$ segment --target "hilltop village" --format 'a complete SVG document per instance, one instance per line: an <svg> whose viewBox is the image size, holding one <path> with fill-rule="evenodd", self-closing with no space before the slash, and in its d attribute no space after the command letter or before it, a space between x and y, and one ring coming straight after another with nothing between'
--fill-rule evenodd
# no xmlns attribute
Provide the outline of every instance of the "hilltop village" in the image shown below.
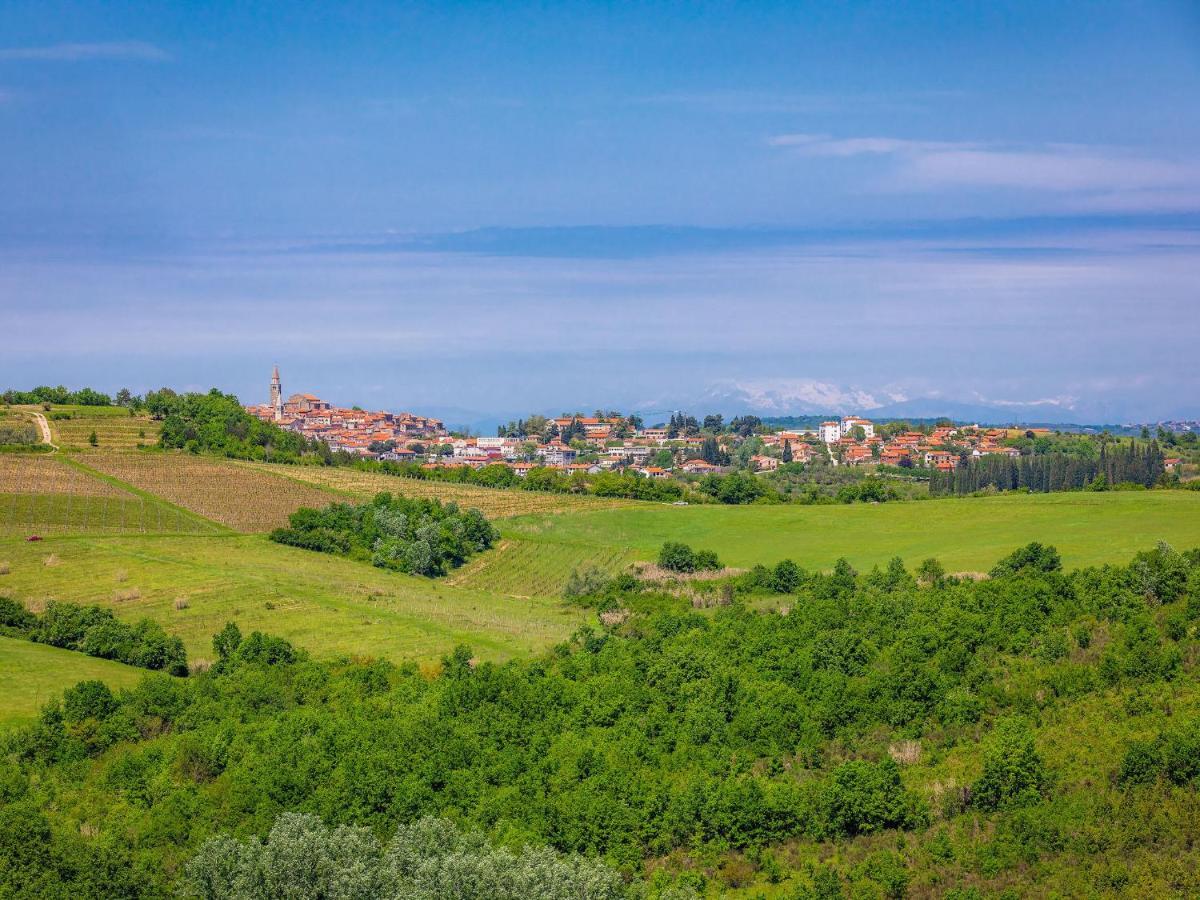
<svg viewBox="0 0 1200 900"><path fill-rule="evenodd" d="M1035 428L1034 433L949 425L910 430L904 423L881 425L855 415L823 422L815 429L772 429L753 415L726 421L718 414L698 419L681 413L673 414L668 422L647 427L640 416L598 410L590 416L577 413L551 418L536 415L501 426L495 436L458 436L447 432L443 421L407 412L396 413L337 407L306 392L284 398L278 367L272 373L269 403L246 407L249 413L311 439L322 440L334 451L376 460L419 463L426 469L504 465L521 478L537 467L592 474L618 469L654 479L683 475L719 474L735 467L768 473L788 463L820 462L833 466L890 466L951 472L969 459L989 455L1020 457L1021 450L1004 442L1018 433L1030 438L1049 431Z"/></svg>

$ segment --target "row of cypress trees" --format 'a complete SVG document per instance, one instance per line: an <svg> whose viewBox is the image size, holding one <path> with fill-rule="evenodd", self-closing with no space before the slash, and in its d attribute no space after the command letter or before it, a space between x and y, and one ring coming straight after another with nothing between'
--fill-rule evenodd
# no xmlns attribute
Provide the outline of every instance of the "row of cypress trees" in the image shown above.
<svg viewBox="0 0 1200 900"><path fill-rule="evenodd" d="M1152 488L1165 474L1164 456L1156 440L1144 445L1132 440L1112 447L1103 444L1098 455L1091 458L1063 452L1056 452L1013 458L989 455L969 460L951 472L931 472L930 492L935 495L958 494L963 495L991 487L1000 490L1025 489L1036 492L1075 490L1085 487L1133 483Z"/></svg>

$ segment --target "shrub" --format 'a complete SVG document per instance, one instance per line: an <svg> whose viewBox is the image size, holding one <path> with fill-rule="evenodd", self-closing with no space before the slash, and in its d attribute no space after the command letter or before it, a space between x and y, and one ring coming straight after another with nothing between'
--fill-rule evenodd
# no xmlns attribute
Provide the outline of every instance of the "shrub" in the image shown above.
<svg viewBox="0 0 1200 900"><path fill-rule="evenodd" d="M1026 572L1046 573L1060 571L1062 567L1061 559L1056 548L1036 542L1032 542L999 561L990 573L992 578Z"/></svg>
<svg viewBox="0 0 1200 900"><path fill-rule="evenodd" d="M993 810L1036 802L1040 797L1047 779L1044 762L1035 747L1032 732L1027 722L1018 718L1008 718L998 722L984 752L983 774L972 788L972 800L979 808Z"/></svg>
<svg viewBox="0 0 1200 900"><path fill-rule="evenodd" d="M665 542L661 547L658 557L658 565L662 568L672 572L689 573L696 570L696 559L694 551L687 545L679 542Z"/></svg>
<svg viewBox="0 0 1200 900"><path fill-rule="evenodd" d="M784 559L775 565L770 575L771 587L777 593L789 594L795 592L802 582L803 578L803 571L795 562L789 559Z"/></svg>
<svg viewBox="0 0 1200 900"><path fill-rule="evenodd" d="M918 798L903 789L898 764L889 757L877 763L856 760L841 764L825 787L823 799L824 827L825 834L850 836L891 828L917 826L925 820L926 813Z"/></svg>
<svg viewBox="0 0 1200 900"><path fill-rule="evenodd" d="M52 601L31 630L31 638L35 641L145 668L165 671L174 675L187 675L186 653L180 638L168 635L159 624L146 618L132 624L116 619L111 611L95 606L82 606Z"/></svg>
<svg viewBox="0 0 1200 900"><path fill-rule="evenodd" d="M102 682L95 679L78 683L64 692L63 699L64 720L69 723L78 723L89 718L104 720L116 710L118 704L110 689Z"/></svg>
<svg viewBox="0 0 1200 900"><path fill-rule="evenodd" d="M567 599L572 599L600 594L607 588L611 581L609 575L601 569L595 566L587 566L581 571L573 568L564 587L563 596Z"/></svg>
<svg viewBox="0 0 1200 900"><path fill-rule="evenodd" d="M944 566L936 558L927 558L920 563L916 571L916 580L923 586L936 586L942 583L946 574Z"/></svg>
<svg viewBox="0 0 1200 900"><path fill-rule="evenodd" d="M23 631L31 631L37 622L37 617L32 613L21 603L6 597L0 596L0 627L14 628Z"/></svg>

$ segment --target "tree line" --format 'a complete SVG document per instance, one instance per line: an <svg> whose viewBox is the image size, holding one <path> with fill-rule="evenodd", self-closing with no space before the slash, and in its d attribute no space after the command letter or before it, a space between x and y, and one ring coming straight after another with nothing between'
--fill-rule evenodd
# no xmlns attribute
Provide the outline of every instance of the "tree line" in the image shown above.
<svg viewBox="0 0 1200 900"><path fill-rule="evenodd" d="M82 605L51 600L40 615L27 610L22 603L0 596L0 633L83 653L90 656L118 661L130 665L180 676L189 674L186 656L181 639L167 634L161 625L146 617L132 624L116 618L112 611L95 605Z"/></svg>
<svg viewBox="0 0 1200 900"><path fill-rule="evenodd" d="M1126 485L1134 485L1149 488L1161 483L1165 475L1164 456L1156 440L1140 445L1133 440L1113 446L1102 444L1099 453L1093 457L1076 453L1050 452L1012 458L990 454L968 460L950 472L935 471L930 473L930 493L934 495L957 494L964 495L985 489L1045 492L1087 489L1100 490Z"/></svg>

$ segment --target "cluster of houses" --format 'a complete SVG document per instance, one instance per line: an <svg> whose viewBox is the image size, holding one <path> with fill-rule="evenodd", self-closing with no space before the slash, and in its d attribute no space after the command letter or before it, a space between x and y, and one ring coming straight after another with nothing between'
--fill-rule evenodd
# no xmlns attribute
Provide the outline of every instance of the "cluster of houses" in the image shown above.
<svg viewBox="0 0 1200 900"><path fill-rule="evenodd" d="M537 467L592 474L610 470L632 471L649 478L668 478L675 474L702 475L725 471L719 463L733 453L744 438L731 434L684 433L667 427L641 427L623 416L564 416L549 421L543 435L479 437L449 437L441 420L405 413L375 412L335 407L310 394L295 394L284 400L277 366L272 374L269 403L246 408L253 415L328 444L331 449L383 460L419 462L427 467L506 465L522 478ZM755 471L772 471L787 462L807 463L819 458L833 465L857 466L878 464L951 470L968 457L989 454L1020 456L1019 449L1001 444L1010 434L1002 429L939 427L927 434L921 431L880 434L869 419L847 415L839 420L825 421L814 430L785 430L756 435L762 446L747 462Z"/></svg>
<svg viewBox="0 0 1200 900"><path fill-rule="evenodd" d="M838 421L826 421L819 426L819 436L836 464L851 465L882 464L896 466L911 466L950 470L959 466L965 458L994 454L1015 457L1020 456L1020 449L1001 443L1011 435L1007 429L962 428L951 426L934 428L929 434L919 431L912 431L895 434L886 439L876 434L873 422L856 416L847 416ZM1047 429L1036 429L1047 434Z"/></svg>
<svg viewBox="0 0 1200 900"><path fill-rule="evenodd" d="M277 365L272 374L269 403L247 407L248 412L262 420L272 422L284 428L327 443L332 450L374 457L395 448L405 447L413 441L438 442L446 437L444 424L439 420L407 413L374 412L353 408L339 408L311 394L294 394L284 400Z"/></svg>

